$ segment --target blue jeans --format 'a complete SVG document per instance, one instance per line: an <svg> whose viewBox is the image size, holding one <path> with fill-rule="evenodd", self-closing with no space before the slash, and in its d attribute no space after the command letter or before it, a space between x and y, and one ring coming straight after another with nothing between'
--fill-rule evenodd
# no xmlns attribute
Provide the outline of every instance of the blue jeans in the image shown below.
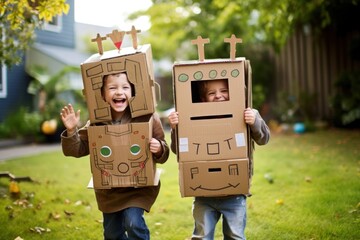
<svg viewBox="0 0 360 240"><path fill-rule="evenodd" d="M223 217L222 226L224 240L246 240L244 232L246 224L246 197L243 195L235 195L237 196L219 197L195 197L193 205L193 216L195 223L192 239L210 240L214 240L214 234L216 225L221 216Z"/></svg>
<svg viewBox="0 0 360 240"><path fill-rule="evenodd" d="M118 212L110 213L103 213L103 217L104 239L107 240L125 240L129 239L134 240L138 239L141 240L150 240L150 233L148 228L143 217L144 211L143 209L134 207L129 208L125 209Z"/></svg>

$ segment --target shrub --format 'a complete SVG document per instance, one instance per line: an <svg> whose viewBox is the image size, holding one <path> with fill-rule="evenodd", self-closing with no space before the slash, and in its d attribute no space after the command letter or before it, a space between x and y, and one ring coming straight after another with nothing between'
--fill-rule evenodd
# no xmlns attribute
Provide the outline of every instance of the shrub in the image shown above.
<svg viewBox="0 0 360 240"><path fill-rule="evenodd" d="M29 112L26 107L20 107L17 111L12 113L8 115L4 121L0 125L0 138L11 138L24 139L34 141L40 141L43 137L40 127L43 120L40 114L33 112Z"/></svg>
<svg viewBox="0 0 360 240"><path fill-rule="evenodd" d="M360 98L360 72L347 72L342 74L339 78L335 83L335 93L331 100L332 107L334 115L333 117L335 126L340 127L354 127L359 126L360 122L360 104L359 106Z"/></svg>

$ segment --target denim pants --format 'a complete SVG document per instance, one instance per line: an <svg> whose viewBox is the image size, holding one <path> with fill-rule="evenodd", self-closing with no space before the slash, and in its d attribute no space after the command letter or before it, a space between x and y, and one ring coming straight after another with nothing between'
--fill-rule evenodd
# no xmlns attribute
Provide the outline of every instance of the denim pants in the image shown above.
<svg viewBox="0 0 360 240"><path fill-rule="evenodd" d="M139 240L150 240L150 233L148 228L143 217L144 211L143 209L134 207L129 208L125 209L118 212L110 213L103 213L103 217L104 239L107 240L125 240L129 239L134 240L138 239Z"/></svg>
<svg viewBox="0 0 360 240"><path fill-rule="evenodd" d="M196 240L200 239L205 240L214 240L215 227L222 214L222 227L224 240L246 240L244 232L246 224L246 197L243 195L235 195L237 196L221 197L196 197L193 204L193 216L195 223L192 239Z"/></svg>

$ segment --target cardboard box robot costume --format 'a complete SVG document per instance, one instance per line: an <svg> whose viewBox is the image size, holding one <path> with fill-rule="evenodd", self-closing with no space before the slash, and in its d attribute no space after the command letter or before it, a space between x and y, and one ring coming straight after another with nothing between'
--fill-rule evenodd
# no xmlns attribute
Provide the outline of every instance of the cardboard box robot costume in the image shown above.
<svg viewBox="0 0 360 240"><path fill-rule="evenodd" d="M173 72L175 108L179 113L179 123L176 128L177 138L177 157L179 164L179 177L181 197L200 196L216 196L240 194L249 194L249 189L252 166L252 143L249 130L244 120L243 113L246 107L251 107L251 70L249 61L244 58L235 58L236 44L242 40L233 36L224 40L230 44L230 59L214 59L206 60L204 54L204 43L210 43L208 39L199 37L191 42L198 47L199 60L178 62L173 64ZM229 100L220 102L203 102L199 100L199 82L224 80L228 83Z"/></svg>
<svg viewBox="0 0 360 240"><path fill-rule="evenodd" d="M140 31L132 27L131 31L126 32L114 30L113 32L103 37L98 34L92 41L98 44L99 53L92 56L81 64L81 69L84 86L84 93L86 100L89 113L89 117L91 125L88 129L89 144L92 178L93 187L97 189L106 189L116 187L140 187L157 185L159 178L155 163L149 150L149 141L152 137L152 119L149 117L148 121L118 125L108 125L96 126L96 123L110 121L112 120L110 106L102 99L101 90L104 76L113 73L125 72L134 89L135 95L128 101L132 118L147 115L151 116L155 111L156 104L155 89L156 83L154 77L151 47L150 44L137 46L137 33ZM102 42L108 37L112 40L117 49L103 52ZM129 33L132 37L133 46L121 49L122 38Z"/></svg>

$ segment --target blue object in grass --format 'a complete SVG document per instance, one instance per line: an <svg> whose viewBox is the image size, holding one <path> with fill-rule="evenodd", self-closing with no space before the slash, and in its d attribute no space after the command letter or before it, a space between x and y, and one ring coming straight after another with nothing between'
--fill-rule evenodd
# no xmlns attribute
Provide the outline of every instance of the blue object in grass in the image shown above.
<svg viewBox="0 0 360 240"><path fill-rule="evenodd" d="M298 134L304 133L306 129L305 128L305 124L301 122L297 122L299 123L295 123L293 127L293 131Z"/></svg>

